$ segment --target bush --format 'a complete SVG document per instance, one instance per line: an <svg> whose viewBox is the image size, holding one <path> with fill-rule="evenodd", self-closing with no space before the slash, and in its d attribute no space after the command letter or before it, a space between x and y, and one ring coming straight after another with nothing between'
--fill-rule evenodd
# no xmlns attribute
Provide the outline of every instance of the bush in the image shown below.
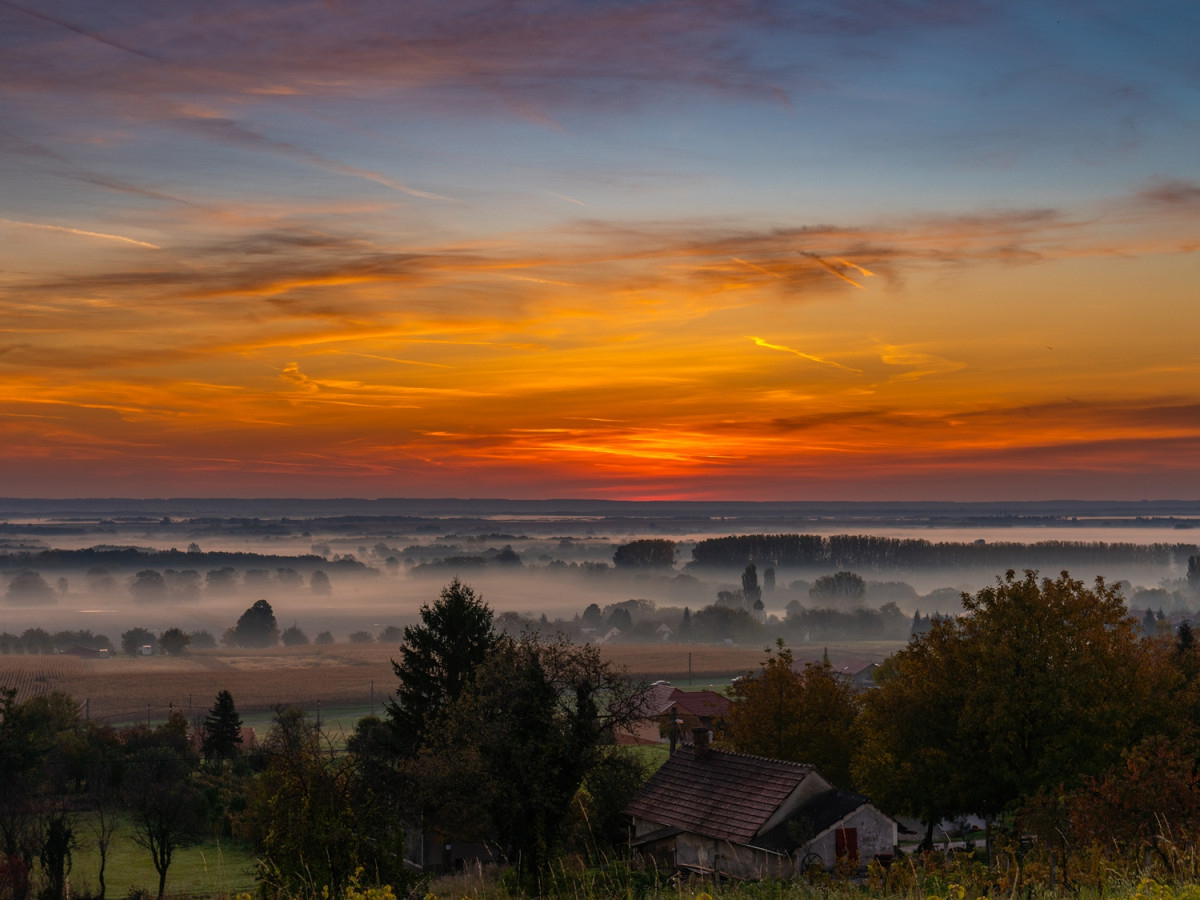
<svg viewBox="0 0 1200 900"><path fill-rule="evenodd" d="M295 624L287 628L282 632L281 639L285 647L309 645L310 641L306 633Z"/></svg>

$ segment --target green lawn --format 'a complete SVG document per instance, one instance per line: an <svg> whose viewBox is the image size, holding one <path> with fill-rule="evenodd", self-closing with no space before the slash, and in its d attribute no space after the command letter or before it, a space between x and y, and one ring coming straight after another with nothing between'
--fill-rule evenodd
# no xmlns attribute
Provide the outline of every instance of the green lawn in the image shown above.
<svg viewBox="0 0 1200 900"><path fill-rule="evenodd" d="M176 851L167 874L167 895L179 894L191 897L224 897L240 891L254 892L254 857L245 846L228 839L209 839ZM114 898L124 898L131 887L144 888L153 895L157 892L158 877L148 851L134 843L128 824L123 822L110 845L105 873L107 896ZM70 879L73 894L98 889L99 858L85 821L81 820L77 833L82 846L74 852Z"/></svg>

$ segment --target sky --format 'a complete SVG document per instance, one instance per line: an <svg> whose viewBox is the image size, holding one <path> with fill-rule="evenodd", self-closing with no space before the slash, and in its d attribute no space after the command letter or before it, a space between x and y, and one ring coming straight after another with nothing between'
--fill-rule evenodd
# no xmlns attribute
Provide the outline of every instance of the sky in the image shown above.
<svg viewBox="0 0 1200 900"><path fill-rule="evenodd" d="M156 0L0 0L0 496L453 497L810 500L1200 499L1200 7L1191 0L1054 2L1017 0L579 0L160 2Z"/></svg>

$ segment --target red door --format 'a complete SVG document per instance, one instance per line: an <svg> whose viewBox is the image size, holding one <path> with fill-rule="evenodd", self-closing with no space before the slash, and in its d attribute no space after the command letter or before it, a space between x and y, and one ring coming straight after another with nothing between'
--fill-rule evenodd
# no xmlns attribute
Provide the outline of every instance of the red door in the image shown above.
<svg viewBox="0 0 1200 900"><path fill-rule="evenodd" d="M857 834L857 829L853 828L835 829L835 849L837 858L848 858L852 860L857 860L859 856Z"/></svg>

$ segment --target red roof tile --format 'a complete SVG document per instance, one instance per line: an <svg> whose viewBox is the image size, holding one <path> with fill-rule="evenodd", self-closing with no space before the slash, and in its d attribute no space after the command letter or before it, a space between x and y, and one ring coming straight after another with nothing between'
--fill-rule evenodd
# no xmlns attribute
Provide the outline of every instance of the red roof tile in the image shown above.
<svg viewBox="0 0 1200 900"><path fill-rule="evenodd" d="M722 840L745 844L757 834L788 796L814 770L811 765L783 761L710 749L698 758L693 747L685 746L672 756L652 777L625 810L628 815Z"/></svg>

